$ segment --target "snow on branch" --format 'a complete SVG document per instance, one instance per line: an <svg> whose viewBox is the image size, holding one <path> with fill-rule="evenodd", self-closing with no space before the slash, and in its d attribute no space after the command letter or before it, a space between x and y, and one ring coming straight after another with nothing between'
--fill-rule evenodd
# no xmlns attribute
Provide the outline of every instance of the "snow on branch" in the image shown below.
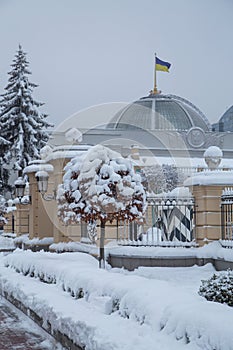
<svg viewBox="0 0 233 350"><path fill-rule="evenodd" d="M142 184L140 175L135 173L131 162L121 157L121 155L101 145L97 145L89 149L86 155L72 159L66 166L62 185L60 185L58 195L58 215L63 222L67 224L82 220L89 222L99 219L103 222L109 221L111 222L115 219L143 222L144 213L146 205L146 195Z"/></svg>

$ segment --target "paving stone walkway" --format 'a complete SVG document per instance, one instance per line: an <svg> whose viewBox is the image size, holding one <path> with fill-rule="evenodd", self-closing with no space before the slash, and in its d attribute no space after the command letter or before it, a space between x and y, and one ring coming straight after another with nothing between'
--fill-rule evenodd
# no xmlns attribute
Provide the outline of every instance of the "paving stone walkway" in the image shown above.
<svg viewBox="0 0 233 350"><path fill-rule="evenodd" d="M4 298L0 297L0 350L62 350L66 350L59 344L50 336L20 311L10 304Z"/></svg>

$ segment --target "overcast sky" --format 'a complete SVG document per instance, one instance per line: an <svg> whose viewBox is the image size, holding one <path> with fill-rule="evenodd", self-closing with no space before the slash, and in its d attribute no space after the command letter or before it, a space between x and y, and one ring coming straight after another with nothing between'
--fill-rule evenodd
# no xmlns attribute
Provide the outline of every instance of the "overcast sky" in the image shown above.
<svg viewBox="0 0 233 350"><path fill-rule="evenodd" d="M154 52L163 60L169 61L172 65L169 73L157 72L158 86L164 93L171 93L186 98L199 107L211 122L217 121L224 111L233 104L232 84L233 80L233 47L232 43L233 27L233 0L227 0L86 0L0 0L0 24L1 40L0 71L1 93L6 85L8 72L19 43L28 54L32 75L29 79L39 85L33 95L45 104L43 111L49 114L49 119L57 125L72 114L82 109L98 104L113 102L132 101L148 94L153 87Z"/></svg>

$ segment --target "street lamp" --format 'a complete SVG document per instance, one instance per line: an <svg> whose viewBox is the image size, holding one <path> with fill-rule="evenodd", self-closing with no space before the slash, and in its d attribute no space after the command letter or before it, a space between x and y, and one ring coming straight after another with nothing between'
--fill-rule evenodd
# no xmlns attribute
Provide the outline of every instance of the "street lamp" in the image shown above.
<svg viewBox="0 0 233 350"><path fill-rule="evenodd" d="M19 203L25 205L29 204L30 202L30 195L28 201L27 199L23 200L26 184L25 179L22 177L18 177L18 179L14 182L15 190L15 197L19 199Z"/></svg>
<svg viewBox="0 0 233 350"><path fill-rule="evenodd" d="M16 197L17 197L21 200L24 195L24 191L26 186L26 184L23 178L21 177L17 177L19 178L15 181L14 186L15 184L15 193Z"/></svg>
<svg viewBox="0 0 233 350"><path fill-rule="evenodd" d="M56 199L56 192L54 189L53 194L46 194L46 193L48 189L48 183L49 175L47 171L41 170L36 173L35 176L37 180L38 190L41 194L42 198L47 201L53 200Z"/></svg>

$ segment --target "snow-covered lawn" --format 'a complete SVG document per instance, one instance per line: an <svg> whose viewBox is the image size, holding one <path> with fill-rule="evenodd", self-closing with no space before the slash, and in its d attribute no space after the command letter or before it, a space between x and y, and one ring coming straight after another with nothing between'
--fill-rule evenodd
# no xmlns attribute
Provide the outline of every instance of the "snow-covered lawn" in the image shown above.
<svg viewBox="0 0 233 350"><path fill-rule="evenodd" d="M207 265L203 267L179 268L151 268L141 267L133 272L129 272L122 269L110 269L104 270L98 269L98 262L92 257L84 253L66 253L62 254L16 250L14 253L0 257L0 280L1 288L10 292L27 306L36 311L46 321L51 323L53 329L57 329L69 335L76 343L86 345L86 350L109 350L113 349L130 350L146 350L150 349L161 350L179 349L195 350L199 349L212 350L233 350L233 334L232 329L233 309L226 305L210 302L197 294L202 279L210 278L214 271L212 265Z"/></svg>

